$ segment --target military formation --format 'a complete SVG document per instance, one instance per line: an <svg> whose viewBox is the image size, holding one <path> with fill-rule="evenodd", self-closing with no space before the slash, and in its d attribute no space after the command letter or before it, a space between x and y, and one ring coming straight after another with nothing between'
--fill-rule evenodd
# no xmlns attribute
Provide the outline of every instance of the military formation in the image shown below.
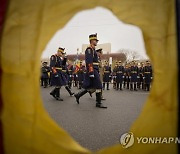
<svg viewBox="0 0 180 154"><path fill-rule="evenodd" d="M131 91L136 91L140 90L149 91L151 87L151 85L153 78L153 74L152 67L150 61L143 62L139 63L135 61L127 62L123 63L117 60L113 68L106 59L103 63L101 58L103 53L102 49L96 49L97 44L99 40L97 38L97 34L89 34L89 40L90 44L87 48L85 52L85 59L80 60L79 62L75 64L68 60L68 56L66 55L65 48L59 47L56 53L50 57L50 64L48 67L47 62L42 62L41 75L41 84L45 89L48 85L53 86L53 90L50 93L50 95L59 101L63 101L60 94L61 88L64 86L70 96L74 96L77 103L79 104L80 99L83 95L88 94L92 97L92 94L95 93L96 97L96 107L101 108L108 108L102 104L102 100L106 100L103 96L103 90L110 90L110 85L113 84L113 89L122 91L124 89L128 89ZM71 91L72 87L77 87L78 91L77 94Z"/></svg>

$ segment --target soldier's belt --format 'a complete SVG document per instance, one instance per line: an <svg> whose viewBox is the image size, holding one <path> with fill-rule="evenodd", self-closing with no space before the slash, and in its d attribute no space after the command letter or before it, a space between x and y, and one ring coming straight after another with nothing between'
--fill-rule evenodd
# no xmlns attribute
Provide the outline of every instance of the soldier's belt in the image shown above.
<svg viewBox="0 0 180 154"><path fill-rule="evenodd" d="M62 72L66 72L66 70L62 70Z"/></svg>
<svg viewBox="0 0 180 154"><path fill-rule="evenodd" d="M145 72L145 74L150 74L152 72Z"/></svg>
<svg viewBox="0 0 180 154"><path fill-rule="evenodd" d="M93 65L99 65L99 63L93 63Z"/></svg>
<svg viewBox="0 0 180 154"><path fill-rule="evenodd" d="M131 71L131 73L137 73L137 71Z"/></svg>
<svg viewBox="0 0 180 154"><path fill-rule="evenodd" d="M117 73L124 73L122 71L118 71Z"/></svg>
<svg viewBox="0 0 180 154"><path fill-rule="evenodd" d="M62 69L61 67L55 67L55 69L59 70L63 70Z"/></svg>
<svg viewBox="0 0 180 154"><path fill-rule="evenodd" d="M104 73L110 73L110 71L104 71Z"/></svg>

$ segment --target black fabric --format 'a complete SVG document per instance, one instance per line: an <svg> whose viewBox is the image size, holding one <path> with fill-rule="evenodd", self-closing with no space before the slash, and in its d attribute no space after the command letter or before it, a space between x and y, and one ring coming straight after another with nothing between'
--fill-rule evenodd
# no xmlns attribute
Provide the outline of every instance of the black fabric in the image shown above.
<svg viewBox="0 0 180 154"><path fill-rule="evenodd" d="M101 93L99 92L100 93L96 93L96 100L97 104L101 104Z"/></svg>

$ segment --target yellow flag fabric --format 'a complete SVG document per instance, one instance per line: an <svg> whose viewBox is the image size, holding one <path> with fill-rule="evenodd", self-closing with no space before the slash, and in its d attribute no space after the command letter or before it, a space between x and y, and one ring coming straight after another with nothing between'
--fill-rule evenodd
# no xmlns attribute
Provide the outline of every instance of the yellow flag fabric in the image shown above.
<svg viewBox="0 0 180 154"><path fill-rule="evenodd" d="M68 22L74 15L80 11L93 8L97 6L101 6L109 9L121 20L127 23L135 25L140 27L143 33L146 49L152 61L154 70L154 80L151 92L143 108L142 112L132 126L130 130L136 136L154 136L165 137L171 136L173 137L177 135L177 56L176 41L175 18L175 4L174 0L9 0L9 4L6 16L1 45L1 61L3 73L2 76L2 87L3 111L1 118L3 125L3 138L5 153L10 154L14 153L19 154L25 154L34 153L32 154L45 153L49 154L58 153L91 153L90 151L82 147L68 135L68 133L58 126L49 116L42 104L42 100L40 94L39 80L40 72L40 58L43 50L48 42L54 34ZM122 148L120 144L98 151L98 153L138 153L177 153L177 144L139 144L135 142L133 146L127 149Z"/></svg>

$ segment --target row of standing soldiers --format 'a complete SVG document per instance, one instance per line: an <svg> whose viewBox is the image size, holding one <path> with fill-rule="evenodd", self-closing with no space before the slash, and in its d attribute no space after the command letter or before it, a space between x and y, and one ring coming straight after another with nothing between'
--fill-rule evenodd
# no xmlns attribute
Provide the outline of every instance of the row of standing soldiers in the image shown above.
<svg viewBox="0 0 180 154"><path fill-rule="evenodd" d="M152 67L149 61L146 61L146 63L141 63L141 65L142 66L138 67L136 62L134 61L133 61L130 63L123 66L121 61L117 62L116 62L115 66L112 71L110 66L109 66L107 61L105 61L105 64L103 74L103 89L105 89L105 85L107 85L107 90L109 90L109 84L113 79L113 88L117 90L122 90L122 88L126 88L132 90L137 91L137 89L142 89L149 92L153 76L152 69Z"/></svg>
<svg viewBox="0 0 180 154"><path fill-rule="evenodd" d="M150 90L150 86L152 81L152 67L149 61L146 61L146 63L141 63L141 67L138 67L136 62L134 60L130 63L123 66L121 61L117 62L116 62L115 66L112 71L112 69L110 65L109 65L107 61L105 61L105 64L103 68L103 90L105 89L105 85L107 90L109 90L109 85L113 80L113 88L117 90L121 90L125 88L132 90L142 89L148 91ZM64 64L62 71L68 82L68 85L71 90L71 86L77 87L81 89L83 84L84 78L86 72L86 68L85 67L82 63L82 61L80 61L80 65L73 65L69 64L69 65ZM50 77L51 75L51 71L49 66L47 66L47 62L43 62L43 65L41 69L42 74L41 79L41 85L45 87L52 84L51 83Z"/></svg>

